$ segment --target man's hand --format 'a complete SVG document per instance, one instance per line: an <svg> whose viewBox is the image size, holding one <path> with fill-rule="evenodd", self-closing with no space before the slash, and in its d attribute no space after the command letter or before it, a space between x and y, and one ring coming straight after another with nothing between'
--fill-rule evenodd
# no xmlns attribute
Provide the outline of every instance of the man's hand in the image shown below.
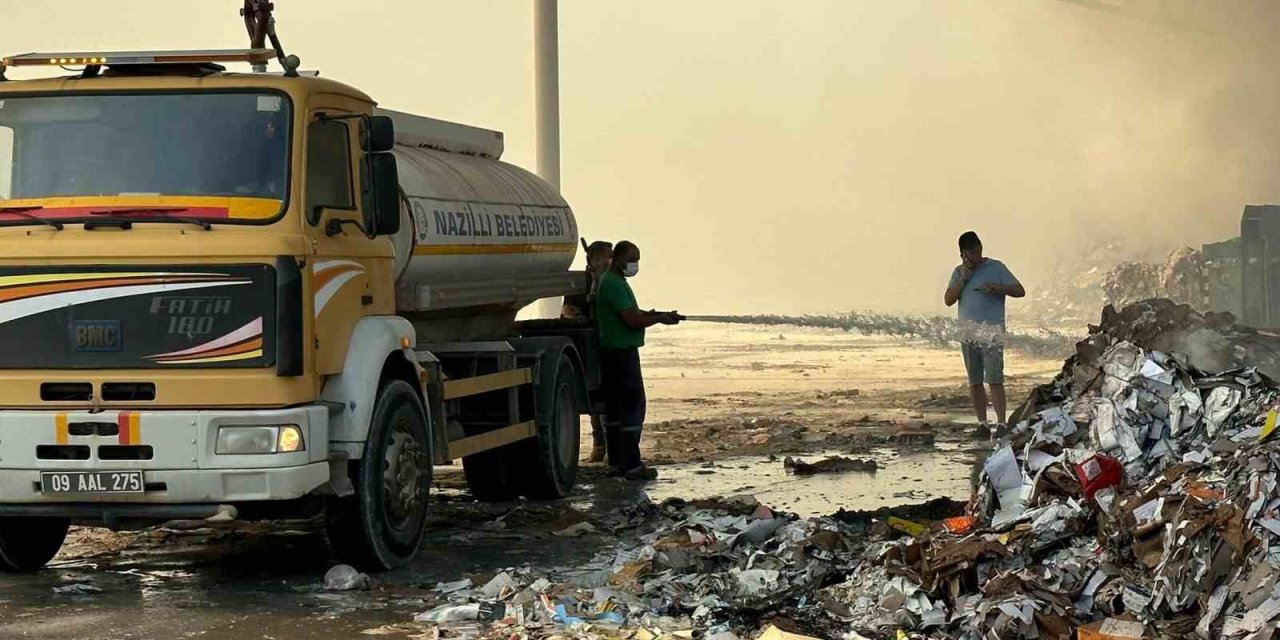
<svg viewBox="0 0 1280 640"><path fill-rule="evenodd" d="M660 314L662 317L660 321L662 324L671 325L675 325L684 320L686 318L675 311L671 311Z"/></svg>
<svg viewBox="0 0 1280 640"><path fill-rule="evenodd" d="M968 281L972 275L973 269L971 265L967 262L963 262L960 266L960 284L962 285Z"/></svg>

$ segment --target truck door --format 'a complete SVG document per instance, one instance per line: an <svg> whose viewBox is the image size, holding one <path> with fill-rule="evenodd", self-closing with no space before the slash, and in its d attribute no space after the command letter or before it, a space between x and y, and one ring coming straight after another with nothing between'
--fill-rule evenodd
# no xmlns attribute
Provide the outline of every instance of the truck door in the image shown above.
<svg viewBox="0 0 1280 640"><path fill-rule="evenodd" d="M362 114L372 111L372 105L334 98L330 104L317 105L310 111L307 125L304 176L304 213L315 254L309 269L312 312L314 316L317 374L335 374L342 369L350 337L356 323L364 316L394 313L392 270L393 251L390 240L384 237L370 238L365 234L360 195L360 179Z"/></svg>

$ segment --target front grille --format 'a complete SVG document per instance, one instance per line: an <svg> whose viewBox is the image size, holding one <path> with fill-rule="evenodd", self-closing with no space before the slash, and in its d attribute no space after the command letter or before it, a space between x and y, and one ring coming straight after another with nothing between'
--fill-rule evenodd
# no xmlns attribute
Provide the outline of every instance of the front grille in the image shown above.
<svg viewBox="0 0 1280 640"><path fill-rule="evenodd" d="M112 422L73 422L68 425L68 433L73 436L100 436L113 437L118 435L119 431L119 427L118 423Z"/></svg>
<svg viewBox="0 0 1280 640"><path fill-rule="evenodd" d="M76 401L85 402L92 400L93 388L92 383L84 382L45 382L39 387L42 401L59 402Z"/></svg>
<svg viewBox="0 0 1280 640"><path fill-rule="evenodd" d="M154 401L156 397L155 383L149 382L107 382L102 384L102 400L107 401Z"/></svg>
<svg viewBox="0 0 1280 640"><path fill-rule="evenodd" d="M152 460L154 454L152 445L103 445L98 448L98 458L101 460Z"/></svg>
<svg viewBox="0 0 1280 640"><path fill-rule="evenodd" d="M37 458L43 460L89 460L90 448L84 445L38 445L36 449Z"/></svg>

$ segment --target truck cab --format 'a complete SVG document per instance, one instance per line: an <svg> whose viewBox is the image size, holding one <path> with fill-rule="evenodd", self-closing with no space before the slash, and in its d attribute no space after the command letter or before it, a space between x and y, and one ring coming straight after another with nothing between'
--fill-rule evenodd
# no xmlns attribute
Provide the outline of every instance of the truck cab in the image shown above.
<svg viewBox="0 0 1280 640"><path fill-rule="evenodd" d="M577 462L578 421L596 377L590 328L546 326L522 336L514 312L535 299L581 290L583 279L567 270L578 237L568 204L536 177L473 149L449 149L450 132L461 141L473 128L440 126L442 144L397 138L397 123L429 128L408 114L384 115L369 96L350 86L312 75L225 72L220 62L265 62L271 50L101 54L35 54L6 59L4 64L84 67L73 77L0 82L0 570L35 570L55 555L72 520L121 524L180 518L274 518L324 509L337 555L362 567L385 570L411 561L422 539L433 465L462 458L472 489L484 497L560 497L572 489ZM521 207L568 222L537 229L553 236L514 245L483 234L504 207ZM490 268L537 244L559 247L559 258L537 273ZM472 229L453 237L428 208L443 201L469 210ZM480 200L494 176L514 175L525 188ZM440 249L454 246L467 262Z"/></svg>

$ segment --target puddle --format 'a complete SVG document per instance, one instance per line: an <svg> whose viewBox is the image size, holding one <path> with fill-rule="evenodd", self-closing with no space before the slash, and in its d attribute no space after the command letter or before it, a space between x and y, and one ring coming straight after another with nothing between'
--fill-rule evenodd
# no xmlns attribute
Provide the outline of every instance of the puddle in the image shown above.
<svg viewBox="0 0 1280 640"><path fill-rule="evenodd" d="M849 510L874 510L882 507L916 503L939 497L963 500L969 498L974 459L972 453L947 442L932 450L908 452L880 448L857 454L836 450L816 452L800 456L809 463L828 456L871 457L881 466L876 472L848 472L799 476L786 472L781 455L771 462L766 456L731 457L715 462L713 467L702 463L660 466L661 478L647 487L648 495L657 502L671 497L697 499L747 493L753 495L763 503L807 517L830 514L842 508Z"/></svg>

